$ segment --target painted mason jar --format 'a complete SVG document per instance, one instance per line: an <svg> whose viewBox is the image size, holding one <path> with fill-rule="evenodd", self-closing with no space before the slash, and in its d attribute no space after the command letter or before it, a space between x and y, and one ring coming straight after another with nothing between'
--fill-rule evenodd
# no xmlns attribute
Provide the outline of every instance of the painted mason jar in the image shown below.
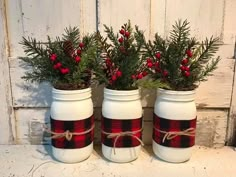
<svg viewBox="0 0 236 177"><path fill-rule="evenodd" d="M51 106L50 112L51 118L51 130L53 135L52 140L52 152L54 157L58 160L62 162L69 163L74 163L82 161L88 158L92 152L93 148L93 144L94 132L93 104L91 98L91 88L89 88L78 90L60 90L53 88L52 92L52 96L53 100Z"/></svg>
<svg viewBox="0 0 236 177"><path fill-rule="evenodd" d="M104 91L104 98L102 106L102 152L105 157L109 160L120 163L129 162L135 160L138 156L141 148L142 140L141 142L142 130L142 109L139 90L131 90L127 91L119 90L113 90L105 88Z"/></svg>
<svg viewBox="0 0 236 177"><path fill-rule="evenodd" d="M186 161L190 159L193 147L195 143L196 116L196 107L194 99L195 91L175 91L162 89L158 89L157 97L154 108L153 129L153 150L156 156L164 160L169 162L173 162L177 163Z"/></svg>

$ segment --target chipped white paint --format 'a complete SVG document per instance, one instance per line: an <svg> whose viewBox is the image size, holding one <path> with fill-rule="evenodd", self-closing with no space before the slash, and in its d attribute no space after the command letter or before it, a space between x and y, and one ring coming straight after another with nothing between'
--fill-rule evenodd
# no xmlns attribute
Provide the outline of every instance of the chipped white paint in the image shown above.
<svg viewBox="0 0 236 177"><path fill-rule="evenodd" d="M0 100L0 114L1 112L0 121L0 144L8 144L13 143L13 130L14 126L14 122L12 120L14 113L12 107L12 100L10 84L9 69L9 65L7 56L8 54L8 42L7 35L8 37L7 30L5 6L5 5L4 1L0 1L0 69Z"/></svg>
<svg viewBox="0 0 236 177"><path fill-rule="evenodd" d="M100 149L96 148L90 158L83 162L75 164L65 164L57 162L51 158L50 146L21 146L18 145L14 146L0 146L0 177L54 177L52 176L62 177L68 176L75 177L86 177L90 176L97 177L149 177L153 176L170 177L176 176L177 177L235 177L236 169L234 164L236 164L236 154L232 147L225 147L221 149L211 149L199 146L195 147L193 155L188 162L178 164L168 163L160 160L154 157L150 147L144 147L141 152L139 158L133 162L124 164L114 163L107 161L102 157Z"/></svg>

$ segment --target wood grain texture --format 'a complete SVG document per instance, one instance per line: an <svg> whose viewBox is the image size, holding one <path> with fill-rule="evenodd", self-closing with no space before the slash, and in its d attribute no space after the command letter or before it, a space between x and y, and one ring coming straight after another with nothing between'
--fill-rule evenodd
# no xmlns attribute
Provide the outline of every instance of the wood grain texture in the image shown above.
<svg viewBox="0 0 236 177"><path fill-rule="evenodd" d="M235 44L236 34L236 21L234 20L236 15L236 10L235 12L236 6L236 1L234 0L225 0L225 6L224 23L224 28L223 39L224 43L229 44Z"/></svg>
<svg viewBox="0 0 236 177"><path fill-rule="evenodd" d="M102 32L104 31L103 24L105 24L109 26L111 25L114 29L115 32L119 30L123 24L124 23L126 23L130 18L132 25L137 25L141 28L140 29L144 30L147 37L149 36L150 24L150 0L144 1L128 0L130 1L124 0L118 0L120 1L114 0L108 0L102 1L104 0L99 0L98 2L99 4L98 9L99 11L98 16L99 20L98 29Z"/></svg>
<svg viewBox="0 0 236 177"><path fill-rule="evenodd" d="M12 107L12 99L10 83L9 69L8 56L7 58L8 52L8 39L6 19L6 7L4 1L0 1L0 69L0 76L1 74L0 81L0 114L1 112L0 121L0 144L9 144L13 143L14 123L13 119L14 117L14 113Z"/></svg>
<svg viewBox="0 0 236 177"><path fill-rule="evenodd" d="M231 43L234 45L235 45L236 39L236 24L235 20L232 20L232 17L235 17L236 13L235 11L236 7L236 1L232 0L226 0L225 16L224 35L224 41ZM236 76L235 73L236 65L234 65L234 79L232 87L232 96L230 108L230 111L228 119L227 131L227 135L226 142L227 140L227 145L232 145L236 146L236 79L235 81ZM235 47L234 50L236 50Z"/></svg>
<svg viewBox="0 0 236 177"><path fill-rule="evenodd" d="M9 56L17 58L19 56L23 56L24 54L24 52L22 48L19 44L19 43L22 39L22 37L24 34L23 14L22 9L22 4L21 0L7 0L6 3L7 21L9 37L9 47L10 45L9 52Z"/></svg>
<svg viewBox="0 0 236 177"><path fill-rule="evenodd" d="M190 0L192 1L186 0L177 0L173 1L171 0L167 0L166 3L166 10L165 31L165 35L166 37L168 33L175 21L179 19L187 19L190 23L192 32L196 37L200 39L204 39L205 37L209 37L213 35L216 36L222 36L223 31L224 13L224 0Z"/></svg>
<svg viewBox="0 0 236 177"><path fill-rule="evenodd" d="M199 109L198 112L197 133L196 140L196 144L205 146L210 147L220 147L224 146L225 142L226 131L228 110L213 110L209 109L203 110ZM43 138L44 133L43 132L43 124L49 122L49 109L17 109L16 112L17 141L18 144L35 144L50 143L47 139ZM144 123L143 140L145 144L151 144L152 140L152 126L153 108L144 108ZM95 125L96 123L95 132L95 143L98 144L100 143L100 126L101 108L96 108L94 113L96 120Z"/></svg>

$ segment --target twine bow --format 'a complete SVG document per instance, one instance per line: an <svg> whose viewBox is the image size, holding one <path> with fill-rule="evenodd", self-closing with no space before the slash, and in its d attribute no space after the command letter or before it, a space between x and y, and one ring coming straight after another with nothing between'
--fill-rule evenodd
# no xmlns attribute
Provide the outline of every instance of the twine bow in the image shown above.
<svg viewBox="0 0 236 177"><path fill-rule="evenodd" d="M184 136L182 135L187 136L195 136L195 129L193 128L189 128L183 131L168 131L170 132L159 130L161 129L157 129L155 126L154 128L155 130L161 133L165 134L162 140L162 144L163 142L164 144L165 140L169 140L173 139L178 136Z"/></svg>
<svg viewBox="0 0 236 177"><path fill-rule="evenodd" d="M119 138L123 136L130 136L138 140L143 147L144 145L144 144L141 139L136 136L135 134L136 134L142 131L144 129L138 129L140 130L132 131L128 131L116 133L110 133L103 131L101 132L106 135L107 135L107 138L112 139L110 138L115 138L113 145L113 150L114 154L116 154L115 150L116 146L116 144Z"/></svg>
<svg viewBox="0 0 236 177"><path fill-rule="evenodd" d="M71 132L68 130L64 131L66 132L59 133L51 131L45 124L44 126L44 130L48 133L52 134L54 136L51 136L52 139L56 139L65 137L67 139L65 140L71 141L72 137L75 135L82 135L86 134L90 132L94 129L95 125L93 124L90 129L87 130L82 132Z"/></svg>

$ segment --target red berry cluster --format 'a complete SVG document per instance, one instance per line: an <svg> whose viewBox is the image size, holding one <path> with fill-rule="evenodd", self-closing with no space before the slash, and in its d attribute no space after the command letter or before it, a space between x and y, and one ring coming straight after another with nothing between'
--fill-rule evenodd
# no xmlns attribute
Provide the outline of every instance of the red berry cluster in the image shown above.
<svg viewBox="0 0 236 177"><path fill-rule="evenodd" d="M108 71L106 73L109 79L109 83L112 84L119 78L122 76L122 71L119 70L119 68L115 67L115 65L111 60L110 58L106 58L105 61L105 63L104 70Z"/></svg>
<svg viewBox="0 0 236 177"><path fill-rule="evenodd" d="M121 36L118 40L118 41L121 45L119 49L121 53L125 53L124 54L127 52L124 46L124 42L129 39L130 35L130 32L125 30L123 26L122 26L121 30L118 32L122 35Z"/></svg>
<svg viewBox="0 0 236 177"><path fill-rule="evenodd" d="M58 58L56 53L52 53L50 56L50 60L54 63L53 67L55 70L59 70L61 74L63 74L64 75L69 73L70 71L70 69L66 67L63 67L62 63L59 61L57 61L57 57ZM74 52L73 56L72 56L75 62L78 63L81 61L81 57L82 51L84 47L84 45L85 44L81 43L79 44L79 48L76 50Z"/></svg>
<svg viewBox="0 0 236 177"><path fill-rule="evenodd" d="M65 67L63 67L61 62L57 61L57 54L54 53L50 55L50 60L54 63L53 67L55 70L59 70L61 74L68 74L70 72L69 68Z"/></svg>
<svg viewBox="0 0 236 177"><path fill-rule="evenodd" d="M182 60L181 63L180 69L182 72L182 73L185 77L189 77L191 75L190 71L189 62L189 58L193 57L191 56L193 55L191 50L189 49L185 51L187 52L186 53L187 57Z"/></svg>
<svg viewBox="0 0 236 177"><path fill-rule="evenodd" d="M169 75L168 71L164 69L165 70L161 69L160 62L161 58L161 54L160 52L156 52L153 58L147 58L146 60L146 64L149 70L152 70L150 71L162 74L163 77L167 77Z"/></svg>

